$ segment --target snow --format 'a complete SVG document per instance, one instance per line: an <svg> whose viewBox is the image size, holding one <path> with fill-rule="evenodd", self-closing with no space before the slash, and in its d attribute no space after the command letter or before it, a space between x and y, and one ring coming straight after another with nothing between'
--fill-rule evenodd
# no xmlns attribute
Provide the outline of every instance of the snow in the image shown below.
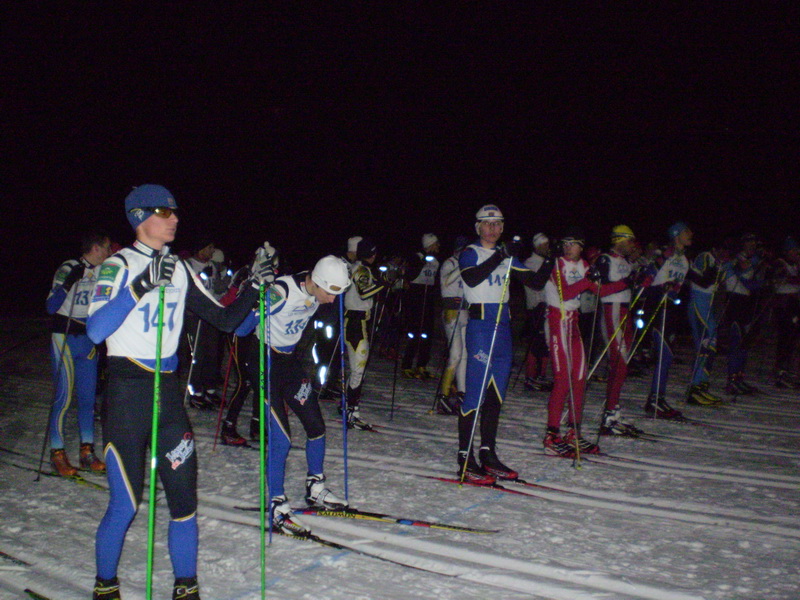
<svg viewBox="0 0 800 600"><path fill-rule="evenodd" d="M663 435L659 442L602 438L603 450L615 456L586 461L578 471L569 460L545 457L541 450L547 394L524 392L521 382L508 395L501 419L498 454L527 480L549 488L507 485L519 493L447 484L421 475L455 476L456 418L428 414L437 381L397 380L393 418L391 414L393 362L377 357L369 364L361 416L383 426L378 433L348 432L348 496L354 507L393 515L498 530L495 534L476 534L349 519L303 517L318 534L385 559L276 536L266 552L267 597L321 599L497 598L612 599L798 599L800 595L800 398L796 392L776 389L769 384L773 350L763 339L751 358L752 382L763 390L759 396L741 397L721 408L678 407L690 416L705 421L709 426L648 421L640 410L650 379L629 379L623 391L625 412L640 428ZM52 391L46 356L46 321L18 319L1 322L0 387L0 550L27 564L0 557L0 599L21 597L24 586L61 600L90 598L94 575L94 534L108 500L104 491L47 476L35 483L35 473L11 465L36 466ZM190 409L200 463L200 585L204 600L260 599L258 512L238 511L233 505L258 505L258 451L212 445L217 415ZM119 571L124 600L145 597L147 521L146 500L129 532ZM155 598L170 598L172 577L166 545L167 511L159 494L154 575ZM326 473L332 489L344 493L342 434L332 402L322 406L329 419ZM296 505L302 502L305 467L302 428L292 420L296 444L287 467L287 492ZM677 400L688 378L691 356L683 343L670 378L670 399ZM605 386L593 382L584 415L587 431L595 424ZM74 409L67 418L67 451L77 461L77 432ZM720 359L712 388L720 391L725 360ZM239 430L246 430L249 402L243 412Z"/></svg>

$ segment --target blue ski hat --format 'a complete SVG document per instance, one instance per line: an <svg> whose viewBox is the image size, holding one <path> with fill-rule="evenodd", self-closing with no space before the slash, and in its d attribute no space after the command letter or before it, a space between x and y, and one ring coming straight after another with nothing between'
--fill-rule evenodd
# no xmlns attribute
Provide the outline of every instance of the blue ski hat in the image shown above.
<svg viewBox="0 0 800 600"><path fill-rule="evenodd" d="M178 209L177 204L173 196L167 189L160 185L152 184L144 184L133 189L128 195L125 200L125 209L127 218L129 222L134 230L143 222L152 215L153 211L147 209L154 209L160 207L165 207L173 209Z"/></svg>
<svg viewBox="0 0 800 600"><path fill-rule="evenodd" d="M667 231L669 239L673 240L684 231L689 229L689 226L685 222L679 221L669 227Z"/></svg>

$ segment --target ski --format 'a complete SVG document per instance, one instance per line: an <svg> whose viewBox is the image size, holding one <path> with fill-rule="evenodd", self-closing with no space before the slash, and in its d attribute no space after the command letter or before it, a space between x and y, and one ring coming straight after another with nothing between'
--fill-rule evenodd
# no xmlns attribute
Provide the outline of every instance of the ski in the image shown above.
<svg viewBox="0 0 800 600"><path fill-rule="evenodd" d="M301 508L293 508L294 514L339 518L358 519L412 526L453 531L466 533L487 534L498 533L499 530L476 528L445 523L400 517L378 512L364 511L353 508L334 510L318 506ZM260 507L236 506L236 510L251 511L259 511Z"/></svg>
<svg viewBox="0 0 800 600"><path fill-rule="evenodd" d="M367 431L375 433L380 433L380 428L384 426L379 425L365 424L365 426L356 426L348 427L348 429L363 431ZM341 424L343 420L339 419L335 419L335 421Z"/></svg>
<svg viewBox="0 0 800 600"><path fill-rule="evenodd" d="M316 534L309 532L302 535L298 535L277 530L273 530L272 533L276 535L301 541L306 541L316 543L334 549L358 552L358 550L324 538Z"/></svg>
<svg viewBox="0 0 800 600"><path fill-rule="evenodd" d="M4 562L14 566L19 567L27 568L32 566L32 563L27 562L12 555L0 550L0 562Z"/></svg>
<svg viewBox="0 0 800 600"><path fill-rule="evenodd" d="M24 591L29 597L35 600L51 600L49 597L45 596L34 591L27 587Z"/></svg>
<svg viewBox="0 0 800 600"><path fill-rule="evenodd" d="M343 551L351 552L401 566L417 570L428 572L436 572L424 567L383 555L378 549L374 551L366 547L354 543L353 545L338 542L311 532L303 535L295 535L275 530L271 532L282 537L296 540L302 542L312 542L330 548ZM259 524L236 519L236 515L226 516L215 514L213 518L232 523L259 529L261 528Z"/></svg>
<svg viewBox="0 0 800 600"><path fill-rule="evenodd" d="M460 485L466 485L481 488L489 489L516 494L524 495L528 495L523 492L511 489L497 483L489 484L483 484L472 482L466 480L462 482L459 478L453 478L430 475L419 475L422 477L442 482Z"/></svg>
<svg viewBox="0 0 800 600"><path fill-rule="evenodd" d="M107 491L107 488L97 482L91 481L78 474L69 477L65 477L58 474L42 470L8 461L2 461L12 466L19 469L35 473L39 473L42 475L59 479L86 486L98 490Z"/></svg>

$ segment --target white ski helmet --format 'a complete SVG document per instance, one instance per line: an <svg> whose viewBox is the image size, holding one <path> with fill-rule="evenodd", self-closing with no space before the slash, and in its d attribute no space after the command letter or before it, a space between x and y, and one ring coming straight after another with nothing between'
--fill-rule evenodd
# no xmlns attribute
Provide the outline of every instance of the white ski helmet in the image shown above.
<svg viewBox="0 0 800 600"><path fill-rule="evenodd" d="M492 204L487 204L480 208L476 215L476 221L493 220L504 220L503 214L497 206Z"/></svg>
<svg viewBox="0 0 800 600"><path fill-rule="evenodd" d="M426 250L435 244L439 242L438 238L435 234L431 233L427 233L422 235L421 241L422 247Z"/></svg>
<svg viewBox="0 0 800 600"><path fill-rule="evenodd" d="M311 274L311 280L328 293L336 295L343 293L350 284L349 274L347 266L344 260L338 257L332 255L328 255L319 260L316 264Z"/></svg>
<svg viewBox="0 0 800 600"><path fill-rule="evenodd" d="M476 221L475 230L480 236L480 223L484 221L498 221L503 222L504 218L499 208L495 205L491 204L487 204L480 208L476 214Z"/></svg>

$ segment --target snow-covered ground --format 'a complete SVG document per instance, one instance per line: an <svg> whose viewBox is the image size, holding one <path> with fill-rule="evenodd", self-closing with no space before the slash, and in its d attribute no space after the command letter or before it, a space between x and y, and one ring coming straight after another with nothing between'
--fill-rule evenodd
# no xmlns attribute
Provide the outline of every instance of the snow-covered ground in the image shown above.
<svg viewBox="0 0 800 600"><path fill-rule="evenodd" d="M576 470L569 460L544 457L541 448L547 395L525 393L520 382L508 395L500 425L499 455L526 479L549 488L507 485L518 493L445 484L421 475L455 476L456 418L428 414L436 382L397 379L393 420L390 416L393 362L378 357L369 364L361 416L383 426L378 433L349 432L349 499L355 507L400 516L500 530L493 534L464 533L359 520L306 517L317 533L363 550L363 554L276 536L266 553L268 598L349 599L455 598L666 599L791 600L800 596L800 395L770 386L771 349L761 347L751 359L751 374L763 392L714 409L676 406L708 425L647 422L640 410L649 380L630 379L623 390L628 414L642 429L664 435L658 442L624 439L601 440L603 450L614 457L600 457ZM44 319L0 322L0 485L0 550L29 565L0 556L0 598L19 598L25 586L58 600L89 599L94 576L94 534L107 500L105 491L47 476L34 483L34 473L18 467L33 467L38 459L51 393ZM205 600L242 600L260 598L258 513L235 510L233 505L257 505L259 452L220 446L212 450L216 414L191 410L200 461L200 584ZM125 600L144 598L147 530L146 502L128 534L119 574ZM173 579L166 549L166 507L159 501L154 584L157 598L169 598ZM342 432L332 403L323 403L329 419L327 473L331 488L343 492ZM290 453L286 491L299 506L305 473L302 429L293 420L297 448ZM687 381L691 357L684 353L672 373L669 398L677 400ZM604 385L593 383L585 413L586 431L595 425ZM73 411L67 423L67 449L76 462L77 435ZM714 388L721 389L724 358L719 361ZM246 430L248 403L239 430Z"/></svg>

